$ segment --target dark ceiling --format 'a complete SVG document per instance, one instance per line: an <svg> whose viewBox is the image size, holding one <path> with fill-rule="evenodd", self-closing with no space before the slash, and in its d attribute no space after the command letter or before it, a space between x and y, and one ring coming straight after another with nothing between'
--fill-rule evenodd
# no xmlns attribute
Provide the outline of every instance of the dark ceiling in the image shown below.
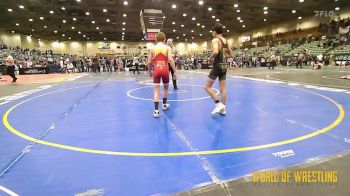
<svg viewBox="0 0 350 196"><path fill-rule="evenodd" d="M194 40L208 39L210 35L209 31L211 26L219 19L229 32L225 34L239 33L283 21L296 20L298 16L304 17L314 15L314 10L334 11L335 7L340 7L340 9L350 6L350 0L306 0L302 3L297 0L203 0L204 4L199 6L199 0L127 0L129 5L124 5L124 0L81 0L81 3L74 0L0 0L0 27L2 30L13 31L39 38L53 40L66 40L70 39L75 40L110 40L117 41L122 40L122 32L124 32L125 41L140 41L143 35L140 23L140 9L157 9L162 10L165 15L163 31L170 37L176 38L178 36L181 41L196 39ZM267 14L263 14L265 6L268 7ZM243 22L238 21L236 17L241 17ZM176 9L171 8L173 4L176 4ZM297 10L294 15L291 10ZM12 8L12 13L7 10ZM44 17L43 21L38 17ZM23 4L24 8L18 6ZM107 12L102 11L107 8ZM48 12L52 10L54 14ZM86 12L91 13L86 16ZM186 13L186 18L182 15ZM28 20L33 18L33 22ZM64 19L67 23L62 23ZM20 26L15 26L17 22ZM237 3L238 7L233 6ZM207 10L211 7L212 11ZM236 10L240 10L239 14ZM122 16L126 13L126 17ZM215 19L211 18L215 15ZM191 19L195 16L195 20ZM72 20L76 17L76 21ZM91 21L95 21L94 25ZM175 21L175 25L171 24ZM200 23L199 27L196 23ZM205 24L205 28L201 27ZM245 24L245 28L241 27ZM172 32L175 28L176 32ZM57 33L53 32L57 29Z"/></svg>

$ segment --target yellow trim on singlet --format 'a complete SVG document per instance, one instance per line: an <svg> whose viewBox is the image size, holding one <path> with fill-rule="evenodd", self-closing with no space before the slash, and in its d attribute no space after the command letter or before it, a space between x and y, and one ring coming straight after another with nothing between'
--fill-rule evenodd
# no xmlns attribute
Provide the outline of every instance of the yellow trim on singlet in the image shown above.
<svg viewBox="0 0 350 196"><path fill-rule="evenodd" d="M162 47L163 48L159 47L158 49L158 47L154 49L155 55L156 57L158 54L162 54L166 56L167 56L167 49Z"/></svg>

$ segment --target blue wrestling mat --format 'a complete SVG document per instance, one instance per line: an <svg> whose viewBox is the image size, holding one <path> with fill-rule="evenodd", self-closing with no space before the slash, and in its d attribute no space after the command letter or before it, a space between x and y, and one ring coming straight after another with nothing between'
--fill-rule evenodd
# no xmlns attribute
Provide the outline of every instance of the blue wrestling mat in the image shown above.
<svg viewBox="0 0 350 196"><path fill-rule="evenodd" d="M228 78L227 83L228 100L226 116L210 116L214 104L204 90L205 77L180 78L179 92L171 91L168 99L171 104L171 109L161 114L159 119L153 119L153 88L145 82L129 81L108 81L100 83L67 83L51 87L0 106L0 112L2 119L0 135L0 185L20 195L71 195L89 193L97 195L168 195L212 183L239 178L258 170L282 168L306 162L311 159L333 155L350 149L349 138L350 118L347 114L350 110L350 94L261 81L249 80L242 78Z"/></svg>

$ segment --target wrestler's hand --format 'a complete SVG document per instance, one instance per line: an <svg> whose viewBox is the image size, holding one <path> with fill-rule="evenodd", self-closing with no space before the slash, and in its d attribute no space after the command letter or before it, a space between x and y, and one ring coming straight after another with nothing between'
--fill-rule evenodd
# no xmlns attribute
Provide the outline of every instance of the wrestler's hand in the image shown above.
<svg viewBox="0 0 350 196"><path fill-rule="evenodd" d="M151 77L152 79L153 75L153 71L149 71L148 74L149 72L149 77Z"/></svg>
<svg viewBox="0 0 350 196"><path fill-rule="evenodd" d="M173 79L176 80L177 80L177 73L175 72L173 76Z"/></svg>
<svg viewBox="0 0 350 196"><path fill-rule="evenodd" d="M211 59L208 59L209 64L212 65L213 65L214 61L214 58L209 58Z"/></svg>

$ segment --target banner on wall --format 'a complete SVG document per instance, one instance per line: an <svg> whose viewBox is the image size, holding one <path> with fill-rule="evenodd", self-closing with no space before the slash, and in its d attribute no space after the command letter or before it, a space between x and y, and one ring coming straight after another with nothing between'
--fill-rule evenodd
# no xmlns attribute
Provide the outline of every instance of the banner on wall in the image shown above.
<svg viewBox="0 0 350 196"><path fill-rule="evenodd" d="M110 48L110 44L106 42L101 42L97 43L97 48L100 50L109 50Z"/></svg>

